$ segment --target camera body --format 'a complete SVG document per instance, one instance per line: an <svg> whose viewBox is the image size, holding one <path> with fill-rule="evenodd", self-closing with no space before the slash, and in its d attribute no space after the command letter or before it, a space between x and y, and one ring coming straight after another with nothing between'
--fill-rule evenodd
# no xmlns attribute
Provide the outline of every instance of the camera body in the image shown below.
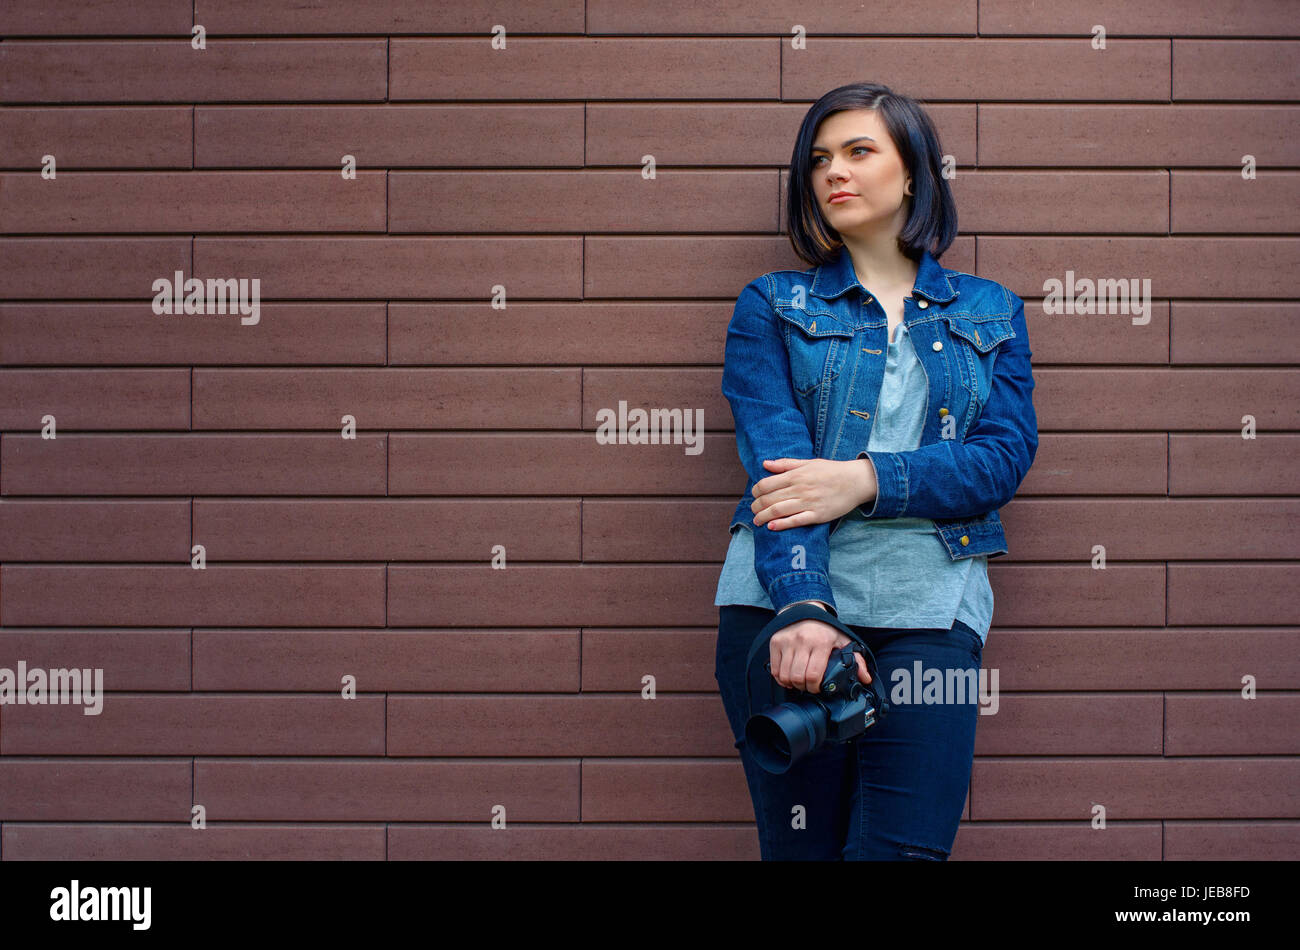
<svg viewBox="0 0 1300 950"><path fill-rule="evenodd" d="M793 702L814 703L824 708L827 718L826 741L846 742L860 735L873 724L878 715L874 695L867 686L859 682L856 655L864 649L858 644L848 644L832 653L818 693L814 694L796 690L785 689L787 695L794 694Z"/></svg>
<svg viewBox="0 0 1300 950"><path fill-rule="evenodd" d="M834 616L813 604L798 605L774 618L755 639L748 656L747 687L750 715L745 728L745 739L756 762L768 772L785 773L801 759L828 741L842 743L854 740L879 721L889 708L873 654L862 639ZM780 629L806 619L815 619L839 628L852 642L831 652L818 694L781 686L771 675L770 662L757 663L758 656L768 652L769 639ZM858 681L856 656L862 652L872 681L869 685Z"/></svg>

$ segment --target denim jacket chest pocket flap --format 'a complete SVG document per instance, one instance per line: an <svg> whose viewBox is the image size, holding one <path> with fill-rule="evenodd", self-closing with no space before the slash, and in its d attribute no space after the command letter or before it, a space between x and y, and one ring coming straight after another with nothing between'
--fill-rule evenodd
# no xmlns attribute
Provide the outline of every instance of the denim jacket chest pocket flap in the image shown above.
<svg viewBox="0 0 1300 950"><path fill-rule="evenodd" d="M950 338L957 344L949 358L958 361L953 367L963 388L969 392L972 402L961 432L965 433L975 421L990 396L994 366L1000 346L1016 336L1010 320L1000 313L988 316L960 313L944 315Z"/></svg>
<svg viewBox="0 0 1300 950"><path fill-rule="evenodd" d="M824 382L833 382L838 376L856 329L844 321L843 316L824 309L795 307L791 304L779 303L773 308L782 322L784 339L788 350L792 381L796 393L801 396L808 396Z"/></svg>
<svg viewBox="0 0 1300 950"><path fill-rule="evenodd" d="M1003 316L985 317L974 319L968 314L945 314L944 318L951 334L964 340L981 353L987 353L1006 340L1016 336L1010 320Z"/></svg>

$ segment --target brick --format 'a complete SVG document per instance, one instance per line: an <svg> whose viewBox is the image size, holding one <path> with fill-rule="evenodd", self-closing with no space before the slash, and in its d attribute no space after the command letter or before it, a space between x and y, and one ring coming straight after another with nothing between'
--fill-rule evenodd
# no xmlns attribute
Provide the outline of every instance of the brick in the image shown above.
<svg viewBox="0 0 1300 950"><path fill-rule="evenodd" d="M1171 184L1171 232L1224 233L1291 233L1296 228L1288 210L1300 205L1300 173L1268 170L1254 180L1243 180L1239 171L1223 172L1174 171Z"/></svg>
<svg viewBox="0 0 1300 950"><path fill-rule="evenodd" d="M1047 755L1158 755L1162 753L1163 697L1160 693L1076 692L1056 694L1029 694L1008 692L1002 685L999 669L996 708L981 699L981 706L995 711L986 715L982 709L977 723L975 751L976 756ZM991 674L986 674L989 683L981 689L992 692Z"/></svg>
<svg viewBox="0 0 1300 950"><path fill-rule="evenodd" d="M190 274L190 238L0 238L0 298L129 298L153 300L153 281L179 270Z"/></svg>
<svg viewBox="0 0 1300 950"><path fill-rule="evenodd" d="M33 500L8 498L0 502L0 561L188 561L191 535L191 507L188 499L104 500Z"/></svg>
<svg viewBox="0 0 1300 950"><path fill-rule="evenodd" d="M308 7L289 4L267 4L258 0L194 0L195 22L205 24L211 33L256 34L366 33L389 34L414 33L482 33L488 17L503 16L499 8L486 0L464 0L455 4L429 4L420 0L376 0L360 5L344 0L319 0ZM509 32L511 36L523 33L582 33L584 28L582 0L561 0L540 5L524 4L509 8Z"/></svg>
<svg viewBox="0 0 1300 950"><path fill-rule="evenodd" d="M384 622L384 566L267 567L210 565L202 572L186 566L25 566L9 564L0 568L4 597L0 605L0 624L42 626L98 625L102 626L257 625L381 626Z"/></svg>
<svg viewBox="0 0 1300 950"><path fill-rule="evenodd" d="M775 173L768 171L734 171L728 174L722 201L716 173L660 169L654 182L646 182L638 172L618 170L514 172L504 188L500 171L391 172L389 189L390 233L441 231L464 232L556 231L613 232L628 230L631 221L638 232L742 232L775 230L777 213ZM528 195L529 208L523 215L515 196Z"/></svg>
<svg viewBox="0 0 1300 950"><path fill-rule="evenodd" d="M377 101L385 99L387 55L385 39L276 40L212 39L204 50L194 50L188 38L169 41L145 40L6 43L0 50L0 99L13 103L54 102L184 103L238 101Z"/></svg>
<svg viewBox="0 0 1300 950"><path fill-rule="evenodd" d="M971 77L979 76L978 97L993 100L1167 100L1170 92L1170 50L1167 40L1110 40L1104 53L1093 49L1087 37L1065 40L988 39L982 36L978 40L921 38L911 39L818 38L805 55L787 50L782 60L782 97L789 99L814 100L843 80L838 77L858 74L866 62L876 76L889 76L889 86L925 100L968 100L975 97Z"/></svg>
<svg viewBox="0 0 1300 950"><path fill-rule="evenodd" d="M1073 271L1075 281L1104 279L1149 280L1152 296L1205 297L1258 297L1287 296L1287 276L1300 267L1300 241L1290 238L1221 237L1170 237L1157 240L1137 237L990 237L977 237L980 268L1020 296L1044 296L1046 279L1065 280L1067 270ZM1088 314L1061 315L1057 319L1088 319Z"/></svg>
<svg viewBox="0 0 1300 950"><path fill-rule="evenodd" d="M191 684L190 629L148 630L110 629L77 631L7 628L0 635L0 667L16 671L19 660L25 661L29 669L102 669L104 690L189 691ZM4 725L7 730L10 720L5 717ZM0 740L7 741L7 733L0 736Z"/></svg>
<svg viewBox="0 0 1300 950"><path fill-rule="evenodd" d="M1261 40L1173 40L1173 99L1210 100L1292 101L1300 99L1300 73L1294 68L1300 53L1300 43L1293 41ZM1294 23L1300 27L1300 17Z"/></svg>
<svg viewBox="0 0 1300 950"><path fill-rule="evenodd" d="M212 172L190 171L137 173L79 172L60 174L54 182L41 179L36 173L0 175L0 212L11 232L38 233L115 232L146 232L383 231L385 227L385 173L359 171L355 180L345 180L336 172Z"/></svg>
<svg viewBox="0 0 1300 950"><path fill-rule="evenodd" d="M190 168L192 161L192 109L188 107L66 107L57 109L9 107L0 109L0 168L36 170L43 166L43 157L48 154L55 156L57 171L86 168Z"/></svg>
<svg viewBox="0 0 1300 950"><path fill-rule="evenodd" d="M356 440L343 440L337 436L277 434L273 439L250 435L69 435L46 441L37 436L6 436L0 444L0 466L5 474L0 489L5 494L380 494L384 489L385 437L358 433Z"/></svg>
<svg viewBox="0 0 1300 950"><path fill-rule="evenodd" d="M393 303L389 309L389 364L490 364L494 365L565 364L694 364L706 357L717 361L719 380L731 305L716 303L692 303L683 301L668 308L649 303L564 302L550 303L510 302L508 321L480 321L473 334L454 332L479 312L479 304L436 304Z"/></svg>
<svg viewBox="0 0 1300 950"><path fill-rule="evenodd" d="M507 570L493 570L486 562L481 566L425 566L394 564L389 567L387 624L391 627L424 626L507 626L527 615L530 626L643 625L648 622L672 626L716 623L718 613L711 603L717 580L716 565L627 566L575 565L551 566L513 565Z"/></svg>
<svg viewBox="0 0 1300 950"><path fill-rule="evenodd" d="M371 500L349 499L196 499L194 503L194 536L205 544L211 556L226 560L367 560L444 561L488 560L495 544L503 545L510 560L535 561L579 560L581 556L578 502L571 500L446 500L391 498Z"/></svg>
<svg viewBox="0 0 1300 950"><path fill-rule="evenodd" d="M1174 363L1226 365L1268 363L1300 363L1300 336L1290 331L1300 317L1300 307L1293 302L1218 302L1174 301L1170 311L1170 361Z"/></svg>
<svg viewBox="0 0 1300 950"><path fill-rule="evenodd" d="M1164 856L1170 861L1215 860L1292 861L1300 851L1300 821L1165 821Z"/></svg>
<svg viewBox="0 0 1300 950"><path fill-rule="evenodd" d="M735 455L721 452L687 455L687 444L604 445L591 434L544 433L470 436L394 433L390 438L389 489L394 495L443 494L496 494L531 495L588 493L633 494L653 493L692 494L727 490L736 485L735 471L740 467ZM466 468L463 463L467 457L477 460Z"/></svg>
<svg viewBox="0 0 1300 950"><path fill-rule="evenodd" d="M39 432L45 427L45 415L55 416L56 434L80 430L188 429L190 424L190 372L185 369L0 369L0 428L12 431Z"/></svg>
<svg viewBox="0 0 1300 950"><path fill-rule="evenodd" d="M15 365L65 364L108 365L139 363L201 365L278 364L385 365L386 312L384 303L358 304L319 303L305 304L259 302L259 323L243 324L239 315L154 315L151 301L123 303L48 303L0 304L0 363Z"/></svg>
<svg viewBox="0 0 1300 950"><path fill-rule="evenodd" d="M1272 495L1293 494L1288 481L1293 470L1296 453L1300 448L1300 435L1263 431L1248 440L1239 434L1221 435L1172 433L1169 437L1169 495ZM1244 428L1243 417L1262 407L1252 401L1240 407L1241 413L1235 420L1226 420L1224 429L1235 425Z"/></svg>
<svg viewBox="0 0 1300 950"><path fill-rule="evenodd" d="M1104 23L1108 35L1162 35L1185 36L1208 35L1295 35L1300 29L1295 7L1284 0L1253 0L1234 9L1232 16L1225 16L1222 6L1206 0L1153 0L1136 6L1121 0L1093 0L1085 17L1092 23ZM1065 0L1040 0L1031 6L1012 0L980 0L980 25L982 34L1058 35L1062 33L1087 33L1089 28L1082 26L1077 5Z"/></svg>
<svg viewBox="0 0 1300 950"><path fill-rule="evenodd" d="M620 757L616 758L585 758L582 764L582 813L584 822L639 822L662 821L681 822L754 821L754 812L740 761L737 756L722 760L660 761L642 758Z"/></svg>
<svg viewBox="0 0 1300 950"><path fill-rule="evenodd" d="M1086 564L1061 566L992 564L988 570L995 601L995 622L1001 627L1050 625L1055 626L1118 626L1159 625L1165 622L1164 580L1165 565L1115 565L1103 570L1094 570ZM1009 537L1009 548L1016 543Z"/></svg>
<svg viewBox="0 0 1300 950"><path fill-rule="evenodd" d="M1092 828L1089 822L994 822L980 821L960 823L950 857L952 861L972 860L977 861L1157 861L1161 859L1161 843L1162 823L1154 821L1108 821L1103 834Z"/></svg>
<svg viewBox="0 0 1300 950"><path fill-rule="evenodd" d="M1034 402L1040 426L1055 429L1099 429L1109 431L1156 430L1214 430L1239 426L1243 410L1256 415L1259 427L1270 430L1300 428L1300 378L1291 370L1240 369L1050 369L1035 372Z"/></svg>
<svg viewBox="0 0 1300 950"><path fill-rule="evenodd" d="M64 0L55 4L8 2L0 10L0 35L6 38L35 35L115 34L191 34L192 0L143 0L126 6L94 0Z"/></svg>
<svg viewBox="0 0 1300 950"><path fill-rule="evenodd" d="M665 562L715 560L722 564L730 542L728 526L746 481L741 477L734 498L717 502L681 497L666 501L611 500L596 498L584 499L582 513L582 561L586 563L603 562ZM665 544L664 538L672 538L671 544Z"/></svg>
<svg viewBox="0 0 1300 950"><path fill-rule="evenodd" d="M791 28L787 10L778 5L755 7L751 9L702 7L687 5L662 7L643 3L624 3L617 0L587 0L587 30L591 33L725 33L789 34ZM822 3L799 12L798 22L810 33L935 34L974 34L976 30L977 0L884 0L873 4L869 10L850 2Z"/></svg>
<svg viewBox="0 0 1300 950"><path fill-rule="evenodd" d="M1041 292L1023 298L1035 377L1037 382L1040 369L1056 364L1080 363L1109 365L1124 364L1150 365L1170 363L1170 300L1152 299L1148 323L1134 326L1131 314L1101 314L1064 318L1060 315L1044 311L1044 299ZM1240 326L1236 331L1248 335L1254 331Z"/></svg>
<svg viewBox="0 0 1300 950"><path fill-rule="evenodd" d="M1168 568L1168 623L1206 625L1214 624L1294 624L1300 616L1300 570L1295 563L1261 564L1223 563L1205 564L1170 564Z"/></svg>
<svg viewBox="0 0 1300 950"><path fill-rule="evenodd" d="M682 630L648 628L616 629L586 628L582 629L581 692L585 694L600 692L624 692L646 674L654 675L656 692L716 692L718 687L714 672L718 632L716 622L707 628Z"/></svg>
<svg viewBox="0 0 1300 950"><path fill-rule="evenodd" d="M1300 557L1300 543L1288 529L1300 515L1300 503L1273 499L1108 499L1104 500L1020 498L1000 511L1007 537L1015 540L1017 560L1059 560L1092 561L1094 544L1104 545L1107 564L1118 561L1152 560L1235 559L1279 559ZM1206 532L1205 525L1215 525L1214 532Z"/></svg>
<svg viewBox="0 0 1300 950"><path fill-rule="evenodd" d="M387 722L389 755L472 755L487 747L497 756L590 756L607 755L682 756L725 755L734 750L734 741L718 696L664 696L651 700L642 698L640 678L628 683L624 694L603 696L421 696L389 695ZM519 730L519 722L532 720L532 728Z"/></svg>
<svg viewBox="0 0 1300 950"><path fill-rule="evenodd" d="M719 38L515 38L502 50L493 49L486 39L392 39L390 47L390 99L493 100L509 99L550 100L575 99L776 99L782 95L780 67L781 48L776 39ZM690 62L691 68L674 68Z"/></svg>
<svg viewBox="0 0 1300 950"><path fill-rule="evenodd" d="M376 755L384 753L384 696L359 694L350 700L336 695L312 696L262 695L199 695L164 696L110 692L100 697L102 708L96 716L70 705L16 705L5 711L3 747L4 755Z"/></svg>
<svg viewBox="0 0 1300 950"><path fill-rule="evenodd" d="M202 834L196 834L188 821L166 824L6 824L3 829L3 849L6 860L73 861L282 860L386 860L385 828L379 824L364 825L208 822Z"/></svg>
<svg viewBox="0 0 1300 950"><path fill-rule="evenodd" d="M702 437L701 430L734 430L734 420L729 403L721 390L722 372L715 370L643 368L636 369L584 370L582 396L583 400L582 427L593 432L600 427L603 419L618 419L620 401L627 403L626 412L641 408L648 413L656 410L676 413L670 429L684 439L688 424L694 440ZM660 423L651 420L648 424L655 432ZM710 446L705 443L699 446L704 454Z"/></svg>
<svg viewBox="0 0 1300 950"><path fill-rule="evenodd" d="M80 758L19 758L6 755L0 758L0 812L6 835L12 827L10 821L188 821L191 800L191 758L120 758L94 757Z"/></svg>
<svg viewBox="0 0 1300 950"><path fill-rule="evenodd" d="M351 413L365 429L425 428L452 429L545 429L577 425L581 382L578 370L546 367L515 370L477 369L282 369L196 370L194 376L194 429L338 429L342 415ZM0 373L0 393L5 385Z"/></svg>
<svg viewBox="0 0 1300 950"><path fill-rule="evenodd" d="M1110 103L1103 105L980 105L978 161L983 165L1014 166L1144 166L1160 168L1185 166L1241 168L1244 153L1253 155L1261 166L1294 166L1300 163L1299 107L1288 105L1145 105Z"/></svg>
<svg viewBox="0 0 1300 950"><path fill-rule="evenodd" d="M1215 758L1194 757L1175 759L1148 757L1126 758L976 758L973 768L972 785L973 819L1047 819L1091 822L1094 803L1106 807L1106 820L1208 818L1296 818L1295 786L1300 776L1300 759L1233 757Z"/></svg>
<svg viewBox="0 0 1300 950"><path fill-rule="evenodd" d="M1166 697L1164 754L1169 755L1296 755L1300 750L1300 694L1269 691L1274 685L1272 668L1264 666L1255 671L1243 670L1236 678L1225 682L1226 691L1172 694ZM1252 699L1243 699L1241 679L1247 675L1253 676L1262 690Z"/></svg>
<svg viewBox="0 0 1300 950"><path fill-rule="evenodd" d="M1124 172L1120 171L1031 172L1025 171L995 172L981 171L961 172L950 182L963 231L981 233L1047 233L1054 232L1085 233L1166 232L1169 228L1169 181L1167 171Z"/></svg>
<svg viewBox="0 0 1300 950"><path fill-rule="evenodd" d="M1295 689L1300 682L1300 653L1294 649L1300 629L1268 629L1160 627L1096 629L1061 626L1019 630L1004 626L999 608L982 655L985 669L999 669L999 689L1011 691L1071 690L1158 690L1221 689L1230 684L1240 685L1242 671L1267 670L1268 689Z"/></svg>
<svg viewBox="0 0 1300 950"><path fill-rule="evenodd" d="M1017 492L1017 496L1060 494L1087 494L1118 495L1147 494L1164 495L1167 487L1167 437L1162 433L1125 435L1087 434L1043 434L1040 427L1040 441L1033 463Z"/></svg>
<svg viewBox="0 0 1300 950"><path fill-rule="evenodd" d="M257 759L201 758L194 760L194 800L206 805L209 820L310 822L315 821L457 821L490 824L495 807L505 808L506 821L579 821L579 768L577 760L493 761L461 761L376 758L299 759L269 758Z"/></svg>
<svg viewBox="0 0 1300 950"><path fill-rule="evenodd" d="M503 284L511 297L576 297L581 295L582 239L565 237L517 238L337 237L313 238L197 238L194 243L195 275L202 278L240 274L259 275L264 298L308 298L393 299L406 297L475 298L486 308L494 285Z"/></svg>
<svg viewBox="0 0 1300 950"><path fill-rule="evenodd" d="M758 837L751 821L750 825L689 823L684 825L660 824L641 826L574 824L511 824L509 837L488 826L447 824L431 826L407 823L389 825L388 860L403 861L455 860L571 861L586 860L672 861L693 860L735 861L759 859Z"/></svg>
<svg viewBox="0 0 1300 950"><path fill-rule="evenodd" d="M439 166L503 168L513 166L580 166L584 163L583 104L498 105L485 103L471 105L390 105L200 106L195 109L195 162L197 167L326 167L339 170L343 155L353 154L359 169L410 166Z"/></svg>
<svg viewBox="0 0 1300 950"><path fill-rule="evenodd" d="M482 687L481 670L493 669L493 689L528 692L575 692L578 688L578 632L574 630L537 631L511 630L340 631L338 630L199 630L194 633L194 688L209 690L305 691L338 693L343 675L355 676L358 688L370 692L472 692Z"/></svg>

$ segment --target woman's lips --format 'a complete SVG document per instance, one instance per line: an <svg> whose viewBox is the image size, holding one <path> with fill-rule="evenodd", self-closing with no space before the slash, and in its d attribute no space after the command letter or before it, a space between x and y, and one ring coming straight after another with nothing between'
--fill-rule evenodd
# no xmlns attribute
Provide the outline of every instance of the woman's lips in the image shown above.
<svg viewBox="0 0 1300 950"><path fill-rule="evenodd" d="M834 204L838 204L856 197L856 195L844 194L829 199L829 203Z"/></svg>

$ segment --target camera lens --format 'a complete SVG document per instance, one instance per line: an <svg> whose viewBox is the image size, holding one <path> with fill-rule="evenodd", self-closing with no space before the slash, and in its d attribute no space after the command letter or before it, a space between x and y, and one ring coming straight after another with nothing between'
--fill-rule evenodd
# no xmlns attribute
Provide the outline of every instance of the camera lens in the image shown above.
<svg viewBox="0 0 1300 950"><path fill-rule="evenodd" d="M815 701L798 701L778 704L750 718L746 725L746 741L756 762L767 771L777 774L785 773L801 758L821 745L826 738L827 714L824 708Z"/></svg>

